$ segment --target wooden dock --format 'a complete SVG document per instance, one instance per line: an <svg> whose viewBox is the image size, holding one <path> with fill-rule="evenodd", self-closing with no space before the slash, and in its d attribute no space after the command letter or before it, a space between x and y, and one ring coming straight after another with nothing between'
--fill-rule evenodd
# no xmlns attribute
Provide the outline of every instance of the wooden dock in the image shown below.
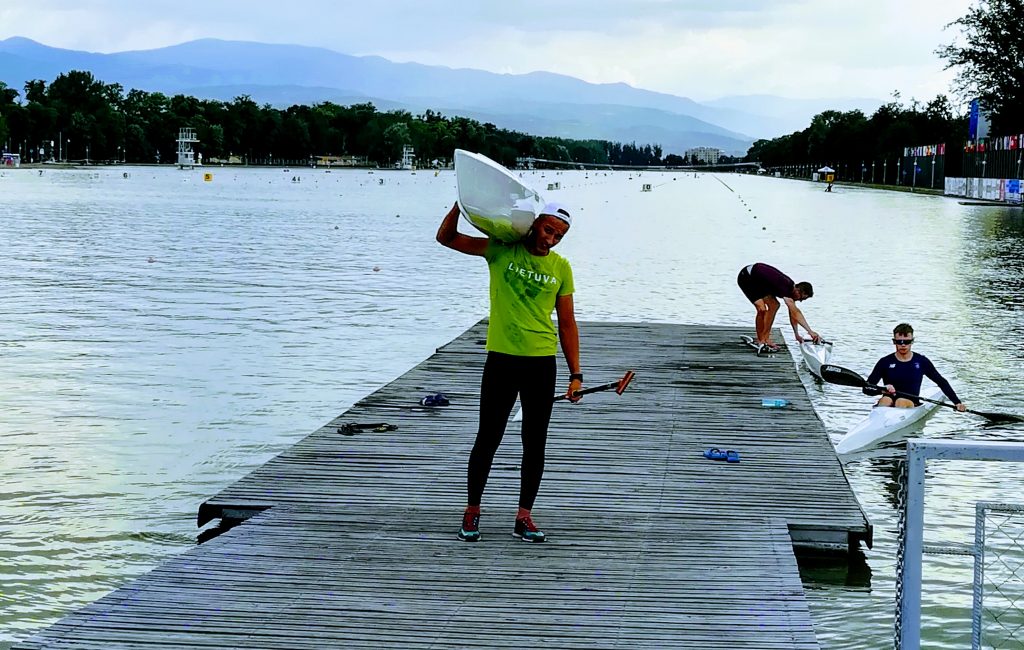
<svg viewBox="0 0 1024 650"><path fill-rule="evenodd" d="M545 477L533 515L550 540L540 545L522 543L510 535L516 506L520 445L513 425L498 452L484 498L480 544L455 541L465 497L465 466L476 430L478 391L486 323L480 322L403 375L199 507L199 524L215 519L246 521L68 617L14 648L439 648L443 647L648 648L818 648L794 557L794 546L843 552L871 539L871 527L853 493L788 353L761 359L738 341L746 329L664 324L581 323L582 359L588 385L613 381L632 368L637 377L625 394L595 393L576 405L556 403L550 432ZM711 446L739 451L740 463L706 460L701 452ZM340 424L384 422L398 426L393 430L358 429L353 436L339 433ZM452 400L448 407L419 407L420 397L442 391ZM763 396L788 398L790 409L763 409Z"/></svg>

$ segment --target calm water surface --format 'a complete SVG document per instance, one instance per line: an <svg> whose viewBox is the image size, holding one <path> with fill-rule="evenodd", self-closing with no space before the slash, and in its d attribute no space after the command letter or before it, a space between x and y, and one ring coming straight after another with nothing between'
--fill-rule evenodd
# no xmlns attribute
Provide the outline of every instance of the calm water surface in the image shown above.
<svg viewBox="0 0 1024 650"><path fill-rule="evenodd" d="M0 280L0 647L24 637L194 544L197 505L420 361L487 313L485 265L442 248L432 238L456 192L453 173L210 169L215 180L204 183L201 171L140 168L101 170L21 170L0 172ZM817 184L733 175L536 173L534 183L561 182L558 198L579 207L574 227L559 248L574 264L579 319L752 325L753 313L734 283L740 266L766 261L815 286L816 297L802 305L812 327L836 343L834 361L866 373L878 357L891 351L890 328L904 319L915 325L918 351L931 357L969 405L982 410L1023 412L1018 390L1024 375L1024 230L1020 209L964 207L947 198L844 188L825 194ZM875 526L875 548L850 569L805 567L805 582L820 641L825 648L881 648L891 644L897 461L903 450L896 445L847 459L847 474ZM929 464L927 531L928 541L968 541L975 500L1018 501L1024 473L1020 467L946 462ZM969 638L971 564L956 557L930 558L925 563L924 636L934 648L964 648ZM835 440L862 416L869 401L857 391L805 378L815 407ZM917 434L944 439L1022 440L1021 427L984 427L978 418L941 409Z"/></svg>

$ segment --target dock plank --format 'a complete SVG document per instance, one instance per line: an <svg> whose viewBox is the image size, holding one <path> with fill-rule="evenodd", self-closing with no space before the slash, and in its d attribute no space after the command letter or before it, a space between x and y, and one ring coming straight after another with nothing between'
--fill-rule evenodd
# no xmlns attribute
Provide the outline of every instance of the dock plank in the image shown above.
<svg viewBox="0 0 1024 650"><path fill-rule="evenodd" d="M398 509L382 520L378 509L324 509L317 512L294 506L279 506L258 515L241 526L168 562L149 575L99 601L19 648L44 648L59 635L61 647L249 647L514 647L531 638L545 647L671 648L675 647L817 648L784 521L758 519L708 531L701 520L682 515L633 516L567 512L559 521L559 534L543 545L526 545L510 537L510 521L482 521L483 540L475 545L455 543L449 526L438 526L448 509Z"/></svg>
<svg viewBox="0 0 1024 650"><path fill-rule="evenodd" d="M199 519L248 518L245 522L179 556L19 644L14 648L360 648L521 647L528 643L550 648L818 648L793 553L794 544L840 550L871 538L871 529L788 354L760 358L738 341L745 329L653 323L581 323L582 355L588 384L611 382L632 368L638 376L625 394L595 393L579 404L556 403L550 431L545 477L534 513L550 539L543 545L524 544L510 536L517 497L520 447L512 424L496 457L484 501L480 544L462 544L453 539L465 497L465 466L475 434L486 322L482 320L412 369L201 505ZM349 422L395 424L396 430L340 434L337 427ZM738 450L740 464L706 460L700 452L711 446ZM420 407L419 397L441 391L452 399L449 407ZM792 408L763 410L759 400L766 395L786 397Z"/></svg>

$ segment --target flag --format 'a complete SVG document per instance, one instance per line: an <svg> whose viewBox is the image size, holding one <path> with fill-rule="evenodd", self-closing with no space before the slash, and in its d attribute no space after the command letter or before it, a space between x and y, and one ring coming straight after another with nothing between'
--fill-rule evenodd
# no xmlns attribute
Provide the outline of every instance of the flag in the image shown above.
<svg viewBox="0 0 1024 650"><path fill-rule="evenodd" d="M989 119L987 113L980 105L979 100L975 99L970 103L969 120L969 140L979 140L987 137L989 130Z"/></svg>

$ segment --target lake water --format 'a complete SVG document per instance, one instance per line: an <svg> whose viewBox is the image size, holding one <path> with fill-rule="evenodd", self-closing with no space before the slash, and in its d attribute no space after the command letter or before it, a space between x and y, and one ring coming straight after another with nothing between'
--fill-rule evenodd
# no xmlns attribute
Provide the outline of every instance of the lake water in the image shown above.
<svg viewBox="0 0 1024 650"><path fill-rule="evenodd" d="M442 248L433 240L437 225L455 197L454 173L380 171L116 169L0 171L0 648L33 632L195 544L197 505L407 370L486 314L487 281L484 263ZM931 357L969 405L980 410L1024 412L1018 393L1024 371L1024 223L1020 209L971 207L940 197L838 187L828 194L817 184L728 174L536 172L526 176L541 188L559 181L558 198L578 208L574 226L559 248L574 264L579 320L651 321L753 326L753 311L734 283L740 266L762 260L814 285L816 296L801 305L812 327L836 343L834 361L866 374L877 358L891 351L891 327L903 320L914 324L918 351ZM847 459L847 474L875 527L875 545L860 568L806 567L804 581L823 648L882 648L892 644L897 446ZM929 464L927 536L930 541L969 541L975 500L1019 501L1024 470L1014 464L941 462ZM927 557L923 634L930 648L961 648L969 643L971 564L966 558ZM808 391L834 441L863 415L871 401L853 389L816 383L807 378ZM1023 427L983 427L981 418L941 409L919 433L942 439L1022 440ZM789 330L784 309L775 324Z"/></svg>

